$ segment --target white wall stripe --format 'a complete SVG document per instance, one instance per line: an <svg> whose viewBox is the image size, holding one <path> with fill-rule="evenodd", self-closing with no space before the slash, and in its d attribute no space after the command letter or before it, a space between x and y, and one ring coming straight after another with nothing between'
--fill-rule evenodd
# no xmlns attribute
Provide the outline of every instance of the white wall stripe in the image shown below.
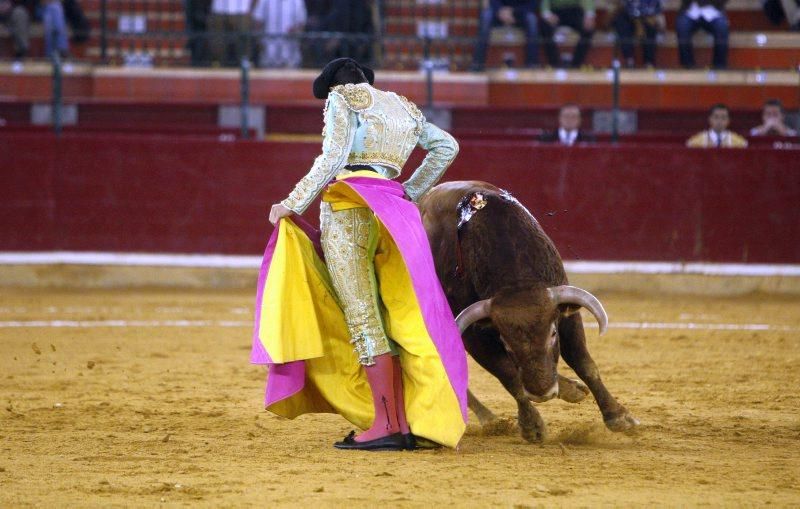
<svg viewBox="0 0 800 509"><path fill-rule="evenodd" d="M87 320L34 320L30 321L0 321L0 328L96 328L109 327L113 328L124 327L252 327L253 323L249 321L174 320L159 321L149 320L99 320L95 321Z"/></svg>
<svg viewBox="0 0 800 509"><path fill-rule="evenodd" d="M698 330L702 331L715 330L738 331L774 331L787 332L800 331L800 327L784 325L768 324L745 324L723 323L686 323L664 322L617 322L613 323L609 323L609 328L616 329L651 329L674 330ZM584 327L598 328L597 324L592 322L584 323Z"/></svg>
<svg viewBox="0 0 800 509"><path fill-rule="evenodd" d="M260 268L261 256L216 255L196 254L160 254L136 253L83 252L0 252L0 265L25 265L58 264L91 265L153 266L176 267L222 268Z"/></svg>
<svg viewBox="0 0 800 509"><path fill-rule="evenodd" d="M161 254L55 251L57 252L0 252L0 265L37 265L48 264L145 266L248 269L259 268L261 261L261 256L212 255L202 254ZM565 261L567 272L574 274L683 274L717 276L743 276L766 277L770 276L793 277L800 277L800 264L754 264L706 263L637 262Z"/></svg>
<svg viewBox="0 0 800 509"><path fill-rule="evenodd" d="M251 321L171 320L129 320L120 319L116 320L41 320L19 321L0 321L0 328L88 328L161 327L214 327L237 328L249 328L253 325ZM609 328L626 330L637 329L684 330L706 331L710 330L795 332L800 331L800 327L796 326L773 324L697 323L664 322L615 322L609 324ZM597 328L597 323L589 322L584 325L589 328Z"/></svg>

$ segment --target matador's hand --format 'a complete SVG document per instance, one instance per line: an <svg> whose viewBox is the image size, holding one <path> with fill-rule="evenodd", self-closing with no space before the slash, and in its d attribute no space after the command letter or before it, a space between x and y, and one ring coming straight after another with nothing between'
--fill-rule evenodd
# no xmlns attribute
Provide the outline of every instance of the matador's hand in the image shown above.
<svg viewBox="0 0 800 509"><path fill-rule="evenodd" d="M269 216L269 220L271 224L276 225L281 218L289 216L295 213L290 209L279 203L272 205Z"/></svg>

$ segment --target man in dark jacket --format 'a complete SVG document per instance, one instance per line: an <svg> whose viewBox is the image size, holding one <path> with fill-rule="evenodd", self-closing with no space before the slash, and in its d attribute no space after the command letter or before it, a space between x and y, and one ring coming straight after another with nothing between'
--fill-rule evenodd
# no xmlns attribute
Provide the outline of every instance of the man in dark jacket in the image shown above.
<svg viewBox="0 0 800 509"><path fill-rule="evenodd" d="M581 112L579 106L573 103L567 103L560 108L559 115L559 126L558 130L543 133L540 137L541 142L558 143L565 146L571 146L580 143L593 143L595 139L593 135L580 129L581 121Z"/></svg>
<svg viewBox="0 0 800 509"><path fill-rule="evenodd" d="M664 28L664 16L662 12L662 0L621 0L620 7L612 22L616 32L619 46L623 57L623 65L630 68L635 66L634 45L637 39L642 38L643 61L645 66L655 67L656 47L656 41L657 33Z"/></svg>
<svg viewBox="0 0 800 509"><path fill-rule="evenodd" d="M211 0L185 0L185 5L186 27L188 38L187 46L190 51L192 66L206 66L210 64L210 55L208 35L208 18L211 6Z"/></svg>
<svg viewBox="0 0 800 509"><path fill-rule="evenodd" d="M499 26L516 26L524 30L526 38L526 67L532 68L539 66L538 33L536 10L536 0L491 0L489 6L482 10L480 17L478 38L474 52L472 70L481 72L485 66L486 56L492 27Z"/></svg>
<svg viewBox="0 0 800 509"><path fill-rule="evenodd" d="M334 37L325 41L324 56L325 60L345 57L352 58L360 62L372 62L372 38L374 34L373 13L374 4L369 0L338 0L333 2L329 12L322 21L322 31L341 33L343 37Z"/></svg>
<svg viewBox="0 0 800 509"><path fill-rule="evenodd" d="M23 0L0 0L0 22L7 24L9 31L12 36L14 47L14 56L15 60L20 60L26 57L29 49L30 15Z"/></svg>
<svg viewBox="0 0 800 509"><path fill-rule="evenodd" d="M596 27L596 21L595 0L541 0L541 19L539 27L542 35L544 51L550 66L555 67L562 67L561 57L555 39L556 30L561 26L566 26L578 33L579 39L572 56L571 67L580 68L583 64L591 45L591 41Z"/></svg>
<svg viewBox="0 0 800 509"><path fill-rule="evenodd" d="M682 0L675 26L678 43L680 62L683 67L692 69L695 65L692 42L692 36L700 28L713 35L714 42L712 66L717 69L724 69L727 65L729 24L725 11L726 0Z"/></svg>

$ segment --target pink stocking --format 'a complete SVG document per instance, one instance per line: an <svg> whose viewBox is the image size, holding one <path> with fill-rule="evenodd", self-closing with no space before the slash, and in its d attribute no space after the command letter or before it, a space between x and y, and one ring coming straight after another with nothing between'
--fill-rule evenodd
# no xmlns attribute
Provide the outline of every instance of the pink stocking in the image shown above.
<svg viewBox="0 0 800 509"><path fill-rule="evenodd" d="M397 419L400 432L407 435L410 431L405 412L404 392L402 378L402 370L399 356L393 356L393 383L396 403Z"/></svg>
<svg viewBox="0 0 800 509"><path fill-rule="evenodd" d="M374 357L375 365L365 367L368 382L372 392L375 416L372 426L367 430L358 435L355 439L358 443L384 437L400 431L397 416L394 386L394 365L391 354L387 353Z"/></svg>

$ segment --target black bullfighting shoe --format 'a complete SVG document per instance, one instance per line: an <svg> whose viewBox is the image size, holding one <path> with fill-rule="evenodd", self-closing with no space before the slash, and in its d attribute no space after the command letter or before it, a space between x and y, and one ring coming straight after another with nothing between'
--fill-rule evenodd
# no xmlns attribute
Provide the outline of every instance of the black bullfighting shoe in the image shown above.
<svg viewBox="0 0 800 509"><path fill-rule="evenodd" d="M355 431L351 431L343 440L334 444L334 447L338 449L376 451L397 451L405 449L405 441L401 433L397 433L376 439L367 441L359 442L355 440Z"/></svg>
<svg viewBox="0 0 800 509"><path fill-rule="evenodd" d="M403 435L406 441L407 449L411 450L428 449L438 449L442 447L442 445L425 438L410 433L406 435Z"/></svg>

